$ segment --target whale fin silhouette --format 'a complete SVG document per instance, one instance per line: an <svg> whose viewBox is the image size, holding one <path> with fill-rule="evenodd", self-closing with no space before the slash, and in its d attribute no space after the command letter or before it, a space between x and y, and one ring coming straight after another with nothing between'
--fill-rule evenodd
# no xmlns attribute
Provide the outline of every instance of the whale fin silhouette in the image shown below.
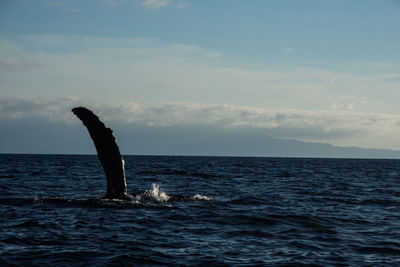
<svg viewBox="0 0 400 267"><path fill-rule="evenodd" d="M130 197L127 194L127 189L124 165L124 161L121 155L112 130L106 127L93 112L86 108L82 107L77 107L72 109L72 111L83 123L86 127L93 141L97 151L98 157L101 163L105 173L107 181L107 194L102 198L111 199L126 199Z"/></svg>

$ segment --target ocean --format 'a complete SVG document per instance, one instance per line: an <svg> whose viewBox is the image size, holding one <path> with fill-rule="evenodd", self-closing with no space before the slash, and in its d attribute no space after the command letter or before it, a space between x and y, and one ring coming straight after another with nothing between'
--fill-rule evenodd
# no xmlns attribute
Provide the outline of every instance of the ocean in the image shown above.
<svg viewBox="0 0 400 267"><path fill-rule="evenodd" d="M106 182L102 168L96 155L34 155L0 154L0 266L147 266L151 265L198 266L400 266L400 160L221 157L129 156L125 156L128 192L135 197L131 201L99 200L106 192ZM188 196L186 200L169 200L170 195Z"/></svg>

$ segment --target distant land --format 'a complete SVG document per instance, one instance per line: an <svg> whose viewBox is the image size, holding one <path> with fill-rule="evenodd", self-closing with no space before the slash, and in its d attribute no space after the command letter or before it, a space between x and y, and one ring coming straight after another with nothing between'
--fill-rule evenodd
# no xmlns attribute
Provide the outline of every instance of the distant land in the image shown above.
<svg viewBox="0 0 400 267"><path fill-rule="evenodd" d="M369 149L354 147L344 147L336 146L326 143L317 143L286 139L273 138L261 133L251 133L247 132L241 133L234 132L230 133L224 132L217 133L213 131L208 133L202 132L181 134L167 133L164 132L161 137L162 131L157 131L158 134L151 136L147 135L147 139L143 138L140 133L129 135L141 140L149 140L149 142L139 142L135 144L129 144L125 147L120 146L123 151L137 151L133 154L172 155L216 156L248 156L271 157L312 157L335 158L400 158L400 150L376 149ZM180 133L184 133L183 129Z"/></svg>
<svg viewBox="0 0 400 267"><path fill-rule="evenodd" d="M121 153L127 155L178 155L201 156L247 156L270 157L312 157L335 158L400 158L400 151L383 149L366 149L354 147L340 147L325 143L316 143L270 137L264 129L244 129L221 127L214 125L195 125L151 126L145 124L135 123L130 125L117 123L108 125L114 130L114 134L117 138ZM57 154L96 154L95 148L87 132L81 124L67 124L59 122L53 122L49 123L43 120L2 121L4 127L0 133L0 153Z"/></svg>

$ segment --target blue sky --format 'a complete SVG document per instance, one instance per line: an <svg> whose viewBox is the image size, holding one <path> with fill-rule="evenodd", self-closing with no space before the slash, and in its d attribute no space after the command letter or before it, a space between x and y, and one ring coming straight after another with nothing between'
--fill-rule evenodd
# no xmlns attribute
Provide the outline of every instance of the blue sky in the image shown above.
<svg viewBox="0 0 400 267"><path fill-rule="evenodd" d="M227 1L149 0L49 1L0 1L0 118L3 124L21 122L25 119L62 123L67 127L78 124L69 112L70 107L83 104L101 113L107 122L116 121L129 130L140 125L174 127L197 125L206 128L215 125L234 131L262 131L268 136L352 146L400 149L400 109L398 102L400 95L400 1L393 0L373 1L308 0L298 1ZM10 132L8 136L1 136L10 144L17 141ZM27 147L27 152L34 152Z"/></svg>
<svg viewBox="0 0 400 267"><path fill-rule="evenodd" d="M8 37L33 34L38 35L46 35L87 36L117 38L136 37L156 39L165 44L179 44L194 45L223 52L230 56L242 59L290 63L300 60L333 61L366 60L398 62L400 58L398 50L399 36L398 32L400 5L400 1L375 1L371 0L357 1L311 1L307 0L281 1L171 1L162 0L146 1L72 1L20 1L2 1L0 30L3 36ZM292 49L298 53L290 58L284 56L284 49Z"/></svg>

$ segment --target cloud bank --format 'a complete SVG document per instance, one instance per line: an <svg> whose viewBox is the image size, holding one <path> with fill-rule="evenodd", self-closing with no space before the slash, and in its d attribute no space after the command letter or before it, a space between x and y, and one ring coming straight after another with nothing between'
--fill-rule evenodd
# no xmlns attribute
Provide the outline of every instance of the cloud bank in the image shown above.
<svg viewBox="0 0 400 267"><path fill-rule="evenodd" d="M106 38L83 36L30 35L10 40L0 40L0 83L3 96L60 97L71 95L90 98L94 96L113 99L117 101L128 99L140 101L191 102L210 104L219 104L224 103L237 106L266 107L276 109L351 110L370 113L396 113L398 109L397 100L400 96L398 66L364 62L358 62L328 67L321 63L284 65L269 63L252 62L236 59L219 51L215 51L194 45L182 44L166 44L157 39L135 38Z"/></svg>
<svg viewBox="0 0 400 267"><path fill-rule="evenodd" d="M397 99L400 98L398 68L390 64L358 62L328 67L321 63L285 65L238 60L221 52L186 44L166 44L157 39L139 38L105 38L86 36L26 35L10 40L0 40L0 118L3 123L19 123L36 120L52 124L79 125L69 110L75 106L83 105L93 109L112 125L117 124L133 133L137 126L182 130L189 127L201 127L203 133L207 133L207 129L218 129L228 132L257 132L267 136L317 142L328 142L336 145L400 149L400 122Z"/></svg>
<svg viewBox="0 0 400 267"><path fill-rule="evenodd" d="M182 129L196 127L203 129L206 133L208 129L220 129L227 132L254 133L259 133L270 137L329 143L347 146L351 145L358 146L371 140L371 146L363 146L379 148L400 149L400 145L394 146L390 144L398 144L400 139L400 115L365 113L350 111L318 111L296 110L280 110L228 105L210 105L195 103L174 103L156 102L152 103L130 102L114 104L105 102L83 100L77 97L55 98L46 100L35 98L0 98L0 120L5 124L9 122L17 123L32 120L46 121L50 123L70 125L80 125L79 121L71 114L70 109L76 106L86 106L98 114L112 128L116 127L134 132L137 127L158 128L182 131Z"/></svg>

